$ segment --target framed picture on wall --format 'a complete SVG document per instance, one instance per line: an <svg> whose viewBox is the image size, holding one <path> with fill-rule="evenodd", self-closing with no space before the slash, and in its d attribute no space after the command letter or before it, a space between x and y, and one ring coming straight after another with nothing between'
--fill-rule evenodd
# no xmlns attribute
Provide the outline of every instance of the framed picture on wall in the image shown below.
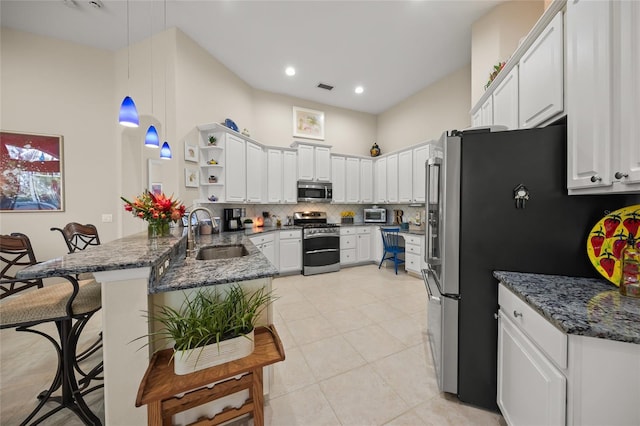
<svg viewBox="0 0 640 426"><path fill-rule="evenodd" d="M162 193L163 191L162 187L162 183L154 182L150 184L149 192L150 192L155 195L158 195Z"/></svg>
<svg viewBox="0 0 640 426"><path fill-rule="evenodd" d="M190 144L186 139L184 142L184 155L185 161L190 162L198 162L198 149L196 145L194 145Z"/></svg>
<svg viewBox="0 0 640 426"><path fill-rule="evenodd" d="M0 131L0 212L11 212L64 211L63 147L62 142L64 138L60 135L51 135L24 133L8 131Z"/></svg>
<svg viewBox="0 0 640 426"><path fill-rule="evenodd" d="M324 140L324 113L320 111L293 106L293 136L297 137L321 140Z"/></svg>
<svg viewBox="0 0 640 426"><path fill-rule="evenodd" d="M185 167L185 186L188 187L198 187L199 185L199 173L197 169L193 168Z"/></svg>

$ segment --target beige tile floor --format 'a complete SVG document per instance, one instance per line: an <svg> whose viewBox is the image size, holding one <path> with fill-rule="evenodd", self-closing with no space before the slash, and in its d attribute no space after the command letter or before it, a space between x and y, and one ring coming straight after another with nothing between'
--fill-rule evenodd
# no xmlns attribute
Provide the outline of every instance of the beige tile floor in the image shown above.
<svg viewBox="0 0 640 426"><path fill-rule="evenodd" d="M270 398L265 408L265 424L270 426L373 425L505 425L500 415L459 403L453 396L439 393L426 341L426 295L422 281L401 272L396 276L391 269L379 269L374 265L343 269L339 272L305 277L300 275L274 279L274 292L279 297L274 306L274 323L285 347L286 360L274 366ZM0 334L0 425L18 424L34 405L35 397L51 380L50 373L55 360L49 344L42 337L3 329ZM81 425L80 420L66 410L47 420L46 425ZM101 390L87 397L91 407L100 418L105 418ZM85 333L86 339L92 338L101 326L96 318Z"/></svg>

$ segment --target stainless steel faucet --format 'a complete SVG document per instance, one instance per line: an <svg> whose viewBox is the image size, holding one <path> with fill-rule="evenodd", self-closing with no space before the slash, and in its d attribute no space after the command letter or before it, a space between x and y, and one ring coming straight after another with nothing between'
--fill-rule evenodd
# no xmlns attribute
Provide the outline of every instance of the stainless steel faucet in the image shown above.
<svg viewBox="0 0 640 426"><path fill-rule="evenodd" d="M217 229L217 224L213 218L213 214L208 208L204 207L196 207L189 213L188 217L187 256L191 256L195 251L196 247L195 246L195 238L194 231L192 228L192 218L194 214L198 211L204 211L208 214L213 226L214 230ZM197 220L197 214L196 217Z"/></svg>

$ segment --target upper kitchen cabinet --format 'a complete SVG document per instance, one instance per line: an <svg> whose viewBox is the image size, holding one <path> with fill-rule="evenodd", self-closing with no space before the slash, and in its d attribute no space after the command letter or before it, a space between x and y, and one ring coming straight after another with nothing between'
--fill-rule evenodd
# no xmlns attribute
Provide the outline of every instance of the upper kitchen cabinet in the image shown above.
<svg viewBox="0 0 640 426"><path fill-rule="evenodd" d="M369 159L360 159L360 177L359 181L360 185L360 201L363 203L373 203L374 199L373 192L373 160Z"/></svg>
<svg viewBox="0 0 640 426"><path fill-rule="evenodd" d="M345 187L345 198L347 203L357 203L361 201L360 192L360 159L357 158L347 157L345 163L346 186Z"/></svg>
<svg viewBox="0 0 640 426"><path fill-rule="evenodd" d="M482 105L480 109L480 125L484 126L493 124L493 98L491 95Z"/></svg>
<svg viewBox="0 0 640 426"><path fill-rule="evenodd" d="M297 203L297 155L295 151L289 150L283 150L283 202L288 203Z"/></svg>
<svg viewBox="0 0 640 426"><path fill-rule="evenodd" d="M413 183L413 150L407 150L399 153L398 156L398 168L397 172L398 180L398 201L401 203L410 203L414 202Z"/></svg>
<svg viewBox="0 0 640 426"><path fill-rule="evenodd" d="M387 158L387 185L386 189L387 199L386 197L388 203L396 203L399 201L398 196L398 154L390 154Z"/></svg>
<svg viewBox="0 0 640 426"><path fill-rule="evenodd" d="M568 129L568 170L567 185L571 194L619 193L640 191L640 140L638 136L640 111L640 85L638 78L640 71L640 5L636 2L597 2L572 0L567 3L567 71Z"/></svg>
<svg viewBox="0 0 640 426"><path fill-rule="evenodd" d="M519 108L518 104L519 100L518 93L518 66L516 65L508 74L505 78L496 88L493 93L493 125L505 125L508 130L514 130L519 128Z"/></svg>
<svg viewBox="0 0 640 426"><path fill-rule="evenodd" d="M412 202L417 203L424 203L425 201L426 168L426 162L429 155L429 150L430 148L428 144L424 144L413 149L413 198Z"/></svg>
<svg viewBox="0 0 640 426"><path fill-rule="evenodd" d="M246 149L244 140L231 134L227 134L225 144L225 163L232 166L226 168L226 202L246 202L246 162L245 164Z"/></svg>
<svg viewBox="0 0 640 426"><path fill-rule="evenodd" d="M296 185L297 177L296 173L297 167L297 159L295 151L270 148L267 151L267 203L297 203Z"/></svg>
<svg viewBox="0 0 640 426"><path fill-rule="evenodd" d="M520 59L519 64L519 128L529 128L537 126L563 112L564 106L563 101L564 97L563 86L564 75L563 54L563 13L559 11Z"/></svg>
<svg viewBox="0 0 640 426"><path fill-rule="evenodd" d="M386 203L388 199L387 194L387 157L382 157L377 159L374 164L375 172L374 171L375 181L374 189L375 191L375 203Z"/></svg>
<svg viewBox="0 0 640 426"><path fill-rule="evenodd" d="M331 156L331 174L333 178L332 183L332 202L337 203L344 203L346 200L346 184L345 157L341 156L337 156L333 155L335 156Z"/></svg>
<svg viewBox="0 0 640 426"><path fill-rule="evenodd" d="M298 149L298 180L309 181L316 181L331 182L331 167L330 146L326 145L294 142L291 146Z"/></svg>
<svg viewBox="0 0 640 426"><path fill-rule="evenodd" d="M246 201L252 203L263 203L263 194L266 188L265 169L264 165L265 161L265 154L261 146L255 144L250 142L246 142L246 181L247 185L246 192Z"/></svg>

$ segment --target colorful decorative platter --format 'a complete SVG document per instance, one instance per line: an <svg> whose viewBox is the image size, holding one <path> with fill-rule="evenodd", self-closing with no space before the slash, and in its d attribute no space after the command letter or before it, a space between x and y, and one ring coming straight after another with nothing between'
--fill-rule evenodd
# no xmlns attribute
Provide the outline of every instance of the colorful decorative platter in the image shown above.
<svg viewBox="0 0 640 426"><path fill-rule="evenodd" d="M587 241L587 253L591 262L596 269L605 279L618 286L621 276L621 255L630 234L634 236L638 248L640 248L640 204L626 207L607 214L604 218L597 222L590 232Z"/></svg>

